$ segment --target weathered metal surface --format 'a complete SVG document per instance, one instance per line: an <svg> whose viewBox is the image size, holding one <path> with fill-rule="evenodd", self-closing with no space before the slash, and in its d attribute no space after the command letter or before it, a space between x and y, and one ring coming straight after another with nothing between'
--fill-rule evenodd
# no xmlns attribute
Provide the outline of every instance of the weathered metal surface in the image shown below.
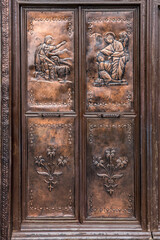
<svg viewBox="0 0 160 240"><path fill-rule="evenodd" d="M75 167L74 154L74 118L53 119L47 118L43 119L39 118L29 118L28 121L28 172L27 176L28 176L27 182L28 182L27 194L28 204L28 216L33 217L41 216L42 217L73 217L75 209L74 189L75 183L75 172L74 165Z"/></svg>
<svg viewBox="0 0 160 240"><path fill-rule="evenodd" d="M50 12L46 11L29 11L27 14L27 56L28 66L27 95L27 101L28 109L36 111L40 110L57 111L74 111L74 84L75 80L74 61L74 11L54 11Z"/></svg>
<svg viewBox="0 0 160 240"><path fill-rule="evenodd" d="M134 138L133 140L134 124L133 119L119 119L121 120L113 119L88 119L87 130L87 206L88 208L87 213L89 218L115 218L113 217L121 218L134 217Z"/></svg>
<svg viewBox="0 0 160 240"><path fill-rule="evenodd" d="M153 41L148 39L149 29L153 24L146 23L146 18L150 19L149 6L153 4L144 0L137 1L123 0L111 2L105 0L89 2L85 1L59 1L58 6L56 1L13 0L12 9L12 42L11 73L12 89L11 93L13 120L11 152L12 165L12 213L10 218L5 207L2 213L4 238L8 239L7 232L5 225L7 217L12 224L12 239L52 238L57 239L73 238L84 239L107 238L122 239L126 238L149 239L151 223L158 226L150 209L152 202L157 210L157 196L150 185L150 178L156 184L157 178L152 177L151 171L156 168L156 162L150 161L152 153L150 143L154 142L147 127L152 126L156 130L156 124L151 124L150 114L153 110L150 103L150 98L156 85L152 73L157 74L149 58ZM1 168L5 176L4 181L8 187L9 166L4 163ZM75 116L79 121L72 129L72 133L67 133L68 129L66 125L72 123ZM6 188L2 193L3 206L8 206L7 192ZM68 48L63 55L54 56L56 46L58 50ZM71 135L78 135L75 140L75 144L70 144ZM87 133L85 122L87 118L91 125ZM5 98L4 108L8 114L8 106ZM133 110L124 116L120 111L131 111ZM74 162L74 151L79 160ZM7 121L2 122L4 130ZM86 149L86 136L89 142ZM135 118L135 127L131 119ZM70 113L76 109L76 114ZM7 35L4 34L4 42ZM27 125L25 119L29 119ZM64 129L61 128L64 123Z"/></svg>
<svg viewBox="0 0 160 240"><path fill-rule="evenodd" d="M93 12L86 12L86 72L87 92L86 111L130 111L133 107L133 99L134 95L133 90L133 11L110 11L112 12L105 11L97 11Z"/></svg>

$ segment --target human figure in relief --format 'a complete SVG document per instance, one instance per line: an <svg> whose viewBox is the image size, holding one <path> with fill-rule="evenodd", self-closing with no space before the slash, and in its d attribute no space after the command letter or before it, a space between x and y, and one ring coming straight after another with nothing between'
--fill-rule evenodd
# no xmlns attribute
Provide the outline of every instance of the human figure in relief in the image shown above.
<svg viewBox="0 0 160 240"><path fill-rule="evenodd" d="M56 45L53 44L53 40L54 40L52 36L49 35L44 38L44 43L40 44L37 48L35 52L35 70L36 68L35 77L37 77L39 75L43 77L46 80L56 80L59 78L64 78L69 74L70 70L70 65L67 61L72 59L69 58L60 58L60 55L66 53L64 52L69 52L67 48L63 49L64 50L59 50L59 48L66 44L66 41L62 41L62 42Z"/></svg>
<svg viewBox="0 0 160 240"><path fill-rule="evenodd" d="M104 39L107 45L102 49L98 52L97 56L98 70L98 79L95 80L94 84L95 86L112 85L126 85L128 84L126 80L123 80L125 69L126 64L129 60L129 54L128 47L129 39L127 33L125 32L120 33L120 37L119 41L115 39L115 35L113 32L109 32L105 34Z"/></svg>

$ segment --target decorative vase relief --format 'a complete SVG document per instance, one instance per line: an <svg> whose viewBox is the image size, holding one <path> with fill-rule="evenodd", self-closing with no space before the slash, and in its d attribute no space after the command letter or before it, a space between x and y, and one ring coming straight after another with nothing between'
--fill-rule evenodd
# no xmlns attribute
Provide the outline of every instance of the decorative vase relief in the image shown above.
<svg viewBox="0 0 160 240"><path fill-rule="evenodd" d="M115 190L115 189L118 185L118 180L124 176L120 171L126 168L128 164L128 158L124 156L117 158L116 157L116 149L112 148L108 148L105 150L104 159L101 158L103 157L93 157L93 163L98 170L101 170L99 173L99 171L97 172L97 176L103 179L103 184L107 193L111 196Z"/></svg>
<svg viewBox="0 0 160 240"><path fill-rule="evenodd" d="M44 159L41 155L35 157L35 169L38 174L43 176L44 178L44 182L48 184L48 189L50 192L55 188L58 183L58 178L64 173L59 169L61 169L66 166L68 162L68 158L61 155L57 158L56 157L56 148L53 146L48 146L47 151L47 160Z"/></svg>

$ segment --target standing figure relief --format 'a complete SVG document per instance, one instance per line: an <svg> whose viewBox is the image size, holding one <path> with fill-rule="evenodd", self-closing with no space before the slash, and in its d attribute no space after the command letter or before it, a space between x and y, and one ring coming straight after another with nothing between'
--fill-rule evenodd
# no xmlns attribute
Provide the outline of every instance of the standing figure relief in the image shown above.
<svg viewBox="0 0 160 240"><path fill-rule="evenodd" d="M104 36L104 41L106 45L106 46L97 53L98 74L98 78L95 80L94 85L98 87L112 85L128 85L127 81L123 79L127 62L129 61L129 52L128 48L129 42L129 38L126 32L121 32L119 35L119 40L115 40L115 34L112 32L107 32Z"/></svg>
<svg viewBox="0 0 160 240"><path fill-rule="evenodd" d="M70 53L70 52L67 48L59 49L67 43L66 41L62 41L62 42L56 45L52 44L54 40L52 36L49 35L44 38L44 43L40 44L37 48L35 52L35 77L41 76L42 77L46 80L52 81L67 82L67 77L70 73L71 63L68 62L73 59L72 58L66 57L62 57L60 56L65 54L65 55Z"/></svg>

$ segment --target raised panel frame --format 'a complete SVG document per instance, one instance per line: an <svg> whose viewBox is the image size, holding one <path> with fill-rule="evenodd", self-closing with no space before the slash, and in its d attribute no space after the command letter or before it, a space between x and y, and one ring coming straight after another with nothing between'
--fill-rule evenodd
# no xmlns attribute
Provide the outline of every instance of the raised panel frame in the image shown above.
<svg viewBox="0 0 160 240"><path fill-rule="evenodd" d="M47 95L42 96L43 101L37 100L34 93L35 89L33 86L33 80L31 83L31 76L29 68L33 66L28 65L29 57L27 53L29 51L28 44L28 38L29 32L31 32L31 37L34 32L34 25L32 20L32 30L30 31L28 29L29 22L27 18L30 13L35 12L41 13L41 8L29 7L24 7L26 6L21 7L21 23L22 21L21 28L21 56L24 56L21 60L22 69L21 73L22 83L22 100L26 110L26 112L30 113L39 112L61 112L76 113L78 110L78 102L76 96L78 93L78 73L75 71L78 66L78 40L77 36L78 30L76 27L78 23L78 18L77 14L78 10L77 8L68 6L64 7L55 5L53 8L43 7L44 13L50 12L54 12L60 13L64 11L66 14L70 11L74 12L72 21L74 26L73 25L74 30L72 35L73 49L73 56L74 68L73 66L74 72L72 78L72 83L68 83L67 88L66 94L68 99L61 100L61 102L54 100L53 104L48 103L48 104L44 102L44 99L47 98ZM59 81L52 81L49 79L48 83L43 78L44 82L40 79L34 82L42 84L46 84L50 83L53 92L53 84ZM62 83L57 87L57 93L61 86L63 88L62 92L67 83ZM71 106L71 109L65 110L66 106ZM45 105L51 107L45 108L42 103L47 104ZM53 101L51 92L48 91L51 97L51 101ZM28 103L33 101L34 104ZM45 18L42 16L42 20ZM31 86L29 91L29 85ZM53 97L57 98L57 95ZM57 105L60 107L54 107ZM55 41L55 39L52 40Z"/></svg>
<svg viewBox="0 0 160 240"><path fill-rule="evenodd" d="M139 125L139 120L141 109L139 109L139 102L142 96L140 96L140 91L142 82L141 81L138 72L140 71L135 67L139 65L139 56L135 57L135 52L134 54L134 61L135 59L134 68L134 89L136 97L135 98L136 103L135 104L135 111L126 112L124 111L121 112L117 111L118 112L88 111L86 109L86 84L87 86L86 79L86 71L82 71L82 75L81 76L82 80L81 89L82 94L81 95L81 109L82 113L81 116L83 119L81 126L83 132L82 136L83 140L82 139L83 144L81 147L82 150L79 152L83 152L82 158L83 162L82 171L86 173L86 150L87 152L86 145L86 138L85 134L87 130L86 125L88 119L94 117L100 121L101 118L112 119L117 118L117 116L121 118L125 117L125 113L128 118L135 118L136 126L136 133L133 134L134 136L137 149L139 149L138 144L140 134ZM82 7L82 31L81 29L82 37L81 39L82 43L82 58L81 60L82 64L82 68L86 69L86 64L85 55L86 51L85 34L85 12L100 11L104 12L109 10L110 12L118 10L123 11L133 11L134 15L134 20L135 20L133 29L134 47L137 46L136 50L139 55L139 44L138 40L141 33L138 24L139 10L140 10L139 6L125 5L105 5L102 7L99 3L99 6L90 5ZM140 176L140 171L135 172L135 183L134 181L135 187L135 208L138 215L140 211L140 189L139 187L141 183ZM81 212L81 219L87 222L91 220L93 222L99 219L86 219L86 198L81 196L83 197L82 201L83 205L83 212ZM82 184L82 191L84 192L84 196L86 195L86 182L88 177L84 176L84 181ZM140 167L138 154L136 151L135 164L135 169ZM107 219L103 218L102 222L115 221L112 219ZM137 216L138 221L140 221L140 216L141 215ZM82 96L85 96L85 101L82 100ZM125 221L125 219L122 220Z"/></svg>
<svg viewBox="0 0 160 240"><path fill-rule="evenodd" d="M38 8L29 6L21 6L20 8L21 16L20 14L21 24L20 38L21 50L21 67L20 84L21 92L20 96L22 103L21 113L22 117L21 123L22 125L22 143L23 147L21 168L23 173L21 176L22 180L22 204L23 208L22 213L22 222L29 222L29 220L40 221L43 219L47 221L51 221L55 222L64 220L65 222L69 221L76 222L78 217L79 193L79 187L78 178L79 174L78 169L79 164L78 161L78 127L77 123L78 119L78 74L75 70L78 68L78 50L77 46L78 42L77 36L78 28L76 29L78 19L77 12L78 9L75 7L70 7L68 4L65 8L60 5L53 5L52 8L47 6L39 7ZM73 40L75 48L74 51L74 66L75 78L73 82L74 96L73 104L74 106L74 111L65 111L60 108L56 110L52 107L51 109L38 108L32 109L33 108L28 109L27 104L28 100L28 96L26 93L28 90L27 84L28 82L28 73L27 68L28 64L27 59L28 58L27 53L27 34L28 30L27 29L28 23L27 18L27 14L31 12L35 12L41 13L43 8L44 13L57 11L55 13L68 12L73 12L74 31L73 36ZM75 127L74 147L73 145L74 151L75 171L74 192L72 188L72 192L74 193L74 206L75 216L62 218L64 217L48 216L47 218L47 212L46 212L46 216L42 214L42 216L31 217L27 217L28 205L31 199L29 201L29 196L32 194L32 202L34 202L34 194L33 192L30 194L27 189L29 185L30 178L28 173L33 170L28 168L28 151L29 145L28 141L27 134L30 130L27 126L28 120L34 117L37 119L45 119L56 120L66 119L70 117L73 117L75 121L74 129ZM54 206L51 207L51 199L50 201L50 206L45 207L36 205L34 206L35 210L38 209L36 213L43 211L50 211L54 214L55 208L53 211ZM16 199L14 203L17 208ZM52 86L55 82L51 82ZM49 181L46 178L45 181ZM35 29L33 27L32 31ZM50 173L54 170L52 169Z"/></svg>
<svg viewBox="0 0 160 240"><path fill-rule="evenodd" d="M122 107L120 107L116 106L114 111L112 108L108 109L105 110L105 106L104 108L96 106L94 111L94 104L97 104L94 102L94 98L98 100L102 105L101 100L102 98L104 102L104 99L99 96L94 95L91 97L87 97L89 88L91 92L91 85L93 84L89 84L89 78L87 72L89 69L89 65L88 61L84 58L83 65L84 69L86 69L86 71L83 76L85 80L86 79L84 84L85 86L84 88L86 92L85 95L85 102L86 104L85 113L88 114L96 113L101 112L120 112L133 113L133 114L138 112L139 100L139 56L138 58L139 50L139 41L138 43L139 35L139 10L138 6L126 6L122 7L110 6L102 8L100 6L98 7L93 6L91 7L87 6L89 7L84 8L83 11L84 18L83 23L84 29L86 30L87 21L86 23L87 14L92 14L97 12L97 13L101 12L105 14L113 12L113 16L116 16L116 12L120 13L119 18L124 12L129 14L129 13L133 14L132 18L133 20L132 25L128 19L128 21L125 27L127 31L127 24L130 24L132 26L128 25L132 30L131 29L133 35L132 40L133 40L133 44L131 48L132 50L132 62L133 60L132 67L133 73L131 78L132 80L130 85L131 85L132 92L131 92L127 90L126 90L125 94L128 91L128 96L130 97L126 100L128 100L130 105L131 105L128 110ZM88 39L87 37L88 31L85 31L86 33L84 36L83 45L84 51L84 55L87 50L87 43L86 43ZM110 93L111 96L115 94L114 89L117 86L106 85L106 92L108 88L112 92L114 92L114 94ZM88 103L90 100L90 98L93 103L92 110ZM123 88L124 86L128 86L129 84L127 85L118 85L118 88ZM114 23L116 22L114 18L115 17L108 16L108 19L114 19ZM118 31L118 29L114 24L114 29ZM98 90L103 86L98 86L96 90ZM104 30L102 31L102 35L103 37ZM107 101L103 103L103 104L107 104ZM97 18L98 19L100 18L100 14ZM93 23L92 25L92 29L94 27ZM117 37L115 34L115 39L117 39ZM117 101L118 105L119 104L121 103ZM102 22L102 19L99 21ZM117 25L119 24L117 21ZM129 38L129 42L130 44L130 40ZM106 98L109 96L105 96ZM111 30L113 27L112 25ZM87 53L86 56L87 58ZM87 67L88 64L88 69Z"/></svg>

